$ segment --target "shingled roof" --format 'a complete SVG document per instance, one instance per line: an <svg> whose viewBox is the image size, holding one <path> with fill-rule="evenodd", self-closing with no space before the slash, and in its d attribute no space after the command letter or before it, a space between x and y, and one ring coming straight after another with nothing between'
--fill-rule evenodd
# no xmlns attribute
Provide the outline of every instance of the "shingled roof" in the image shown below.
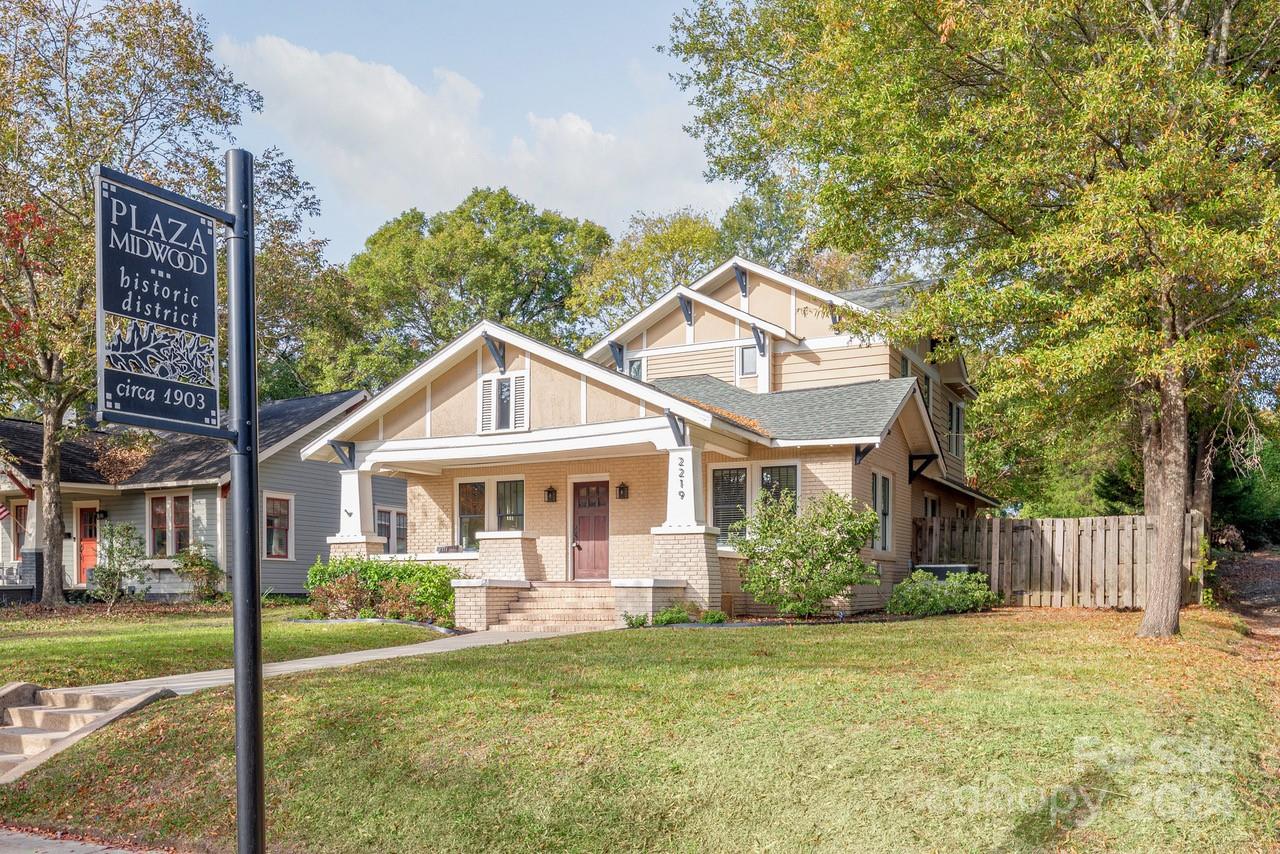
<svg viewBox="0 0 1280 854"><path fill-rule="evenodd" d="M143 466L120 486L218 479L229 471L228 442L218 439L175 433L159 433L159 445ZM365 393L356 389L265 403L259 406L259 448L268 449L347 403L352 407L364 399ZM0 443L16 461L18 469L30 480L40 480L41 439L42 429L40 423L15 419L0 419ZM98 443L109 433L94 429L87 434L65 442L62 449L62 481L69 483L106 484L105 480L93 465L98 459Z"/></svg>
<svg viewBox="0 0 1280 854"><path fill-rule="evenodd" d="M706 374L657 379L652 383L662 391L714 410L721 410L758 425L759 431L771 438L785 440L821 440L880 437L888 427L915 385L914 378L885 379L841 385L758 394L740 388Z"/></svg>
<svg viewBox="0 0 1280 854"><path fill-rule="evenodd" d="M905 307L908 290L927 289L933 283L928 280L918 279L905 281L887 282L871 284L857 288L836 292L836 295L860 306L875 311L895 312Z"/></svg>

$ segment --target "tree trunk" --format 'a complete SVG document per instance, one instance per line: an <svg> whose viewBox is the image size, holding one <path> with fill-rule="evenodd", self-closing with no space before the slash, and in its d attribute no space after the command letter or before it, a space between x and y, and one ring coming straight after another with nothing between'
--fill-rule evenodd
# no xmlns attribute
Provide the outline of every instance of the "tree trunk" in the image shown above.
<svg viewBox="0 0 1280 854"><path fill-rule="evenodd" d="M1139 403L1142 439L1143 489L1144 515L1149 518L1155 518L1157 510L1156 502L1160 492L1160 465L1161 437L1160 424L1154 409L1149 402Z"/></svg>
<svg viewBox="0 0 1280 854"><path fill-rule="evenodd" d="M43 555L43 579L40 602L47 607L59 607L65 605L63 574L64 525L63 520L60 472L61 450L59 435L66 406L46 401L42 409L42 495L41 508L44 538Z"/></svg>
<svg viewBox="0 0 1280 854"><path fill-rule="evenodd" d="M1157 537L1156 558L1149 570L1147 594L1144 614L1138 633L1139 637L1169 637L1179 632L1179 611L1181 603L1183 570L1182 565L1186 514L1189 452L1185 378L1179 368L1167 368L1162 378L1158 419L1160 441L1158 451L1154 455L1158 463L1158 491L1154 503ZM1144 460L1149 456L1144 441Z"/></svg>

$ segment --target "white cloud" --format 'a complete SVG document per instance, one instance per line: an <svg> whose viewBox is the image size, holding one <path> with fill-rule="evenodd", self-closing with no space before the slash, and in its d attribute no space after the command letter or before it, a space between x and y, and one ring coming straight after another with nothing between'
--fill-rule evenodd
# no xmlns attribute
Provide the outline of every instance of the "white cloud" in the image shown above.
<svg viewBox="0 0 1280 854"><path fill-rule="evenodd" d="M391 67L343 53L320 53L270 35L247 42L220 40L217 51L238 77L264 94L265 112L256 119L319 187L328 213L338 206L366 211L372 222L343 222L343 228L364 227L359 235L329 233L337 246L355 248L373 227L412 205L430 212L455 205L474 185L505 186L538 205L600 222L616 233L636 210L661 211L689 205L719 213L732 197L733 189L725 183L707 184L701 176L705 161L700 145L681 130L688 111L678 98L665 102L648 92L637 92L638 111L625 126L607 131L595 128L589 119L571 112L552 117L526 114L527 129L503 143L481 121L482 90L458 73L438 68L426 89Z"/></svg>

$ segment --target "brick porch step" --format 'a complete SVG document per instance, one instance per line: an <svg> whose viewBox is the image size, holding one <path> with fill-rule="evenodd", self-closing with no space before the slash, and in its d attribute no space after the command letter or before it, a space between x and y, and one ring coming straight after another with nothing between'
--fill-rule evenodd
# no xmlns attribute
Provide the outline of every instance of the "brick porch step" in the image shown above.
<svg viewBox="0 0 1280 854"><path fill-rule="evenodd" d="M499 622L508 620L550 622L564 621L587 622L611 622L616 618L612 609L581 609L559 608L543 608L528 610L510 610L498 617Z"/></svg>
<svg viewBox="0 0 1280 854"><path fill-rule="evenodd" d="M514 621L510 622L500 622L491 626L491 630L506 631L533 632L575 632L598 631L614 627L612 622L570 622L560 621L552 622L530 621Z"/></svg>

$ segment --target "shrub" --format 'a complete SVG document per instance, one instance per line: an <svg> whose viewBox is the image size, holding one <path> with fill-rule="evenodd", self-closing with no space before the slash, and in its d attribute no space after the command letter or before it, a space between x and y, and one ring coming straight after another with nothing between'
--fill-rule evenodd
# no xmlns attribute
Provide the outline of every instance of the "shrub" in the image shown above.
<svg viewBox="0 0 1280 854"><path fill-rule="evenodd" d="M144 598L149 588L143 585L147 573L145 548L142 538L131 524L103 522L99 531L99 546L97 564L93 569L87 593L89 597L105 603L109 614L117 602L126 598Z"/></svg>
<svg viewBox="0 0 1280 854"><path fill-rule="evenodd" d="M648 625L649 619L648 614L632 614L628 612L624 612L622 616L625 624L629 628L643 628Z"/></svg>
<svg viewBox="0 0 1280 854"><path fill-rule="evenodd" d="M421 618L420 610L415 600L416 590L414 586L408 583L394 579L386 579L379 584L374 607L377 616L389 619L417 620Z"/></svg>
<svg viewBox="0 0 1280 854"><path fill-rule="evenodd" d="M441 625L452 626L454 610L454 592L450 582L460 574L447 565L371 559L366 557L343 557L325 561L318 561L309 569L306 585L311 594L313 608L321 610L316 601L316 593L327 588L340 578L351 577L368 593L362 606L379 613L391 607L404 618L435 622ZM380 604L382 597L392 595L395 601L385 606ZM395 582L395 586L388 586L386 582Z"/></svg>
<svg viewBox="0 0 1280 854"><path fill-rule="evenodd" d="M370 608L373 598L373 594L355 573L348 573L318 586L311 590L310 603L315 612L325 618L344 619L356 618L362 611Z"/></svg>
<svg viewBox="0 0 1280 854"><path fill-rule="evenodd" d="M652 621L654 626L664 626L691 622L696 618L698 611L697 606L691 603L679 602L670 605L655 614Z"/></svg>
<svg viewBox="0 0 1280 854"><path fill-rule="evenodd" d="M1230 524L1226 524L1215 529L1212 534L1213 544L1225 550L1235 552L1243 552L1246 548L1246 543L1243 535L1239 528Z"/></svg>
<svg viewBox="0 0 1280 854"><path fill-rule="evenodd" d="M780 614L804 617L819 614L826 599L844 594L852 586L877 580L879 571L858 554L871 541L879 523L873 510L857 508L853 500L833 492L808 502L797 514L795 495L785 489L778 497L767 491L758 498L751 516L731 526L731 543L746 558L740 569L743 590L762 603L776 607Z"/></svg>
<svg viewBox="0 0 1280 854"><path fill-rule="evenodd" d="M940 581L928 571L916 570L909 578L894 586L886 610L892 614L924 616L948 613L958 613L987 610L999 603L1000 597L990 589L987 575L975 572L950 573L944 581Z"/></svg>
<svg viewBox="0 0 1280 854"><path fill-rule="evenodd" d="M720 610L706 610L701 616L700 622L706 624L721 624L728 622L728 617L726 613Z"/></svg>
<svg viewBox="0 0 1280 854"><path fill-rule="evenodd" d="M216 600L219 596L219 587L223 574L217 563L208 556L205 544L201 542L195 542L186 550L177 555L174 571L178 576L191 585L193 598L198 601L207 602Z"/></svg>

